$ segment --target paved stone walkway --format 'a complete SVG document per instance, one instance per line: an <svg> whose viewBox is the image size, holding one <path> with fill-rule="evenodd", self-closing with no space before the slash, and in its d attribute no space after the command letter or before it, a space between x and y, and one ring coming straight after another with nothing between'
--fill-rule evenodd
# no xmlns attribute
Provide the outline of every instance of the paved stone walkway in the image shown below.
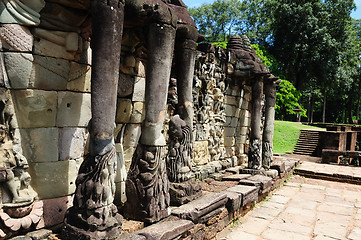
<svg viewBox="0 0 361 240"><path fill-rule="evenodd" d="M272 195L264 201L256 205L256 207L236 223L227 228L217 235L217 240L239 240L243 239L250 240L301 240L305 239L324 240L346 239L361 240L361 186L357 185L304 178L295 174L285 185L274 191Z"/></svg>
<svg viewBox="0 0 361 240"><path fill-rule="evenodd" d="M297 171L301 173L312 174L331 178L334 177L342 178L346 180L349 179L360 180L361 178L361 167L348 166L344 166L333 164L324 164L312 162L303 161L301 165L297 167Z"/></svg>

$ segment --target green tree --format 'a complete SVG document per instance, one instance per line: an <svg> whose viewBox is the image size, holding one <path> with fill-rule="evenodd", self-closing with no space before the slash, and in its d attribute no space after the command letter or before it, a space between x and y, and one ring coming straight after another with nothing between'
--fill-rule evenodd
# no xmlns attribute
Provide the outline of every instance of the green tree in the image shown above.
<svg viewBox="0 0 361 240"><path fill-rule="evenodd" d="M206 41L213 42L226 41L229 37L235 30L237 25L241 19L244 6L243 2L238 0L218 0L211 4L204 4L199 7L195 8L190 8L189 11L197 25L200 33L206 36Z"/></svg>

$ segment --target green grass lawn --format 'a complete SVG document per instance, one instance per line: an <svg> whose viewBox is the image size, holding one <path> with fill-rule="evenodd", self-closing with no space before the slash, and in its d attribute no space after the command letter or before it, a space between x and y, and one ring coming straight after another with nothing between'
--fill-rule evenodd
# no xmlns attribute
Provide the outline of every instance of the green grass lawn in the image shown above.
<svg viewBox="0 0 361 240"><path fill-rule="evenodd" d="M274 136L273 143L274 153L280 153L293 152L295 146L299 137L300 133L302 129L316 129L314 130L321 129L321 128L311 126L302 124L297 122L282 121L276 120L274 126Z"/></svg>

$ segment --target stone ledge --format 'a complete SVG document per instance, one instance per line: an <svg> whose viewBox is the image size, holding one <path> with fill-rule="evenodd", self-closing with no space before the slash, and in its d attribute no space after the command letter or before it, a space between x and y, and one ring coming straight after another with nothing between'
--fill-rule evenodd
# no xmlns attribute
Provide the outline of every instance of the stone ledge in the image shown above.
<svg viewBox="0 0 361 240"><path fill-rule="evenodd" d="M206 195L185 205L173 209L172 215L158 223L143 228L144 224L141 222L125 220L123 232L121 236L117 240L144 240L183 239L187 240L196 239L211 239L216 236L217 232L221 231L235 220L244 215L251 210L254 203L261 201L274 189L282 185L286 178L292 174L293 168L288 172L284 172L283 177L277 176L271 181L272 185L263 191L259 191L259 187L242 185L237 185L237 181L217 181L210 179L204 181L204 185L208 183L214 187L207 190L215 192L204 192ZM289 166L296 166L299 161L287 161ZM54 237L50 239L61 239ZM179 219L180 217L189 220ZM254 178L259 176L250 176Z"/></svg>

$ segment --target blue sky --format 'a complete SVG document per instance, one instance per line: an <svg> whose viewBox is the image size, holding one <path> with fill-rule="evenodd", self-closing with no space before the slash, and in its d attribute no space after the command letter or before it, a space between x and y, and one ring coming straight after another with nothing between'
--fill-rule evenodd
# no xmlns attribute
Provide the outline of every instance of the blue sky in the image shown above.
<svg viewBox="0 0 361 240"><path fill-rule="evenodd" d="M216 0L183 0L184 3L189 7L199 7L201 5L205 3L212 3ZM361 0L355 0L355 1L357 8L355 12L354 10L350 16L356 19L361 19Z"/></svg>

